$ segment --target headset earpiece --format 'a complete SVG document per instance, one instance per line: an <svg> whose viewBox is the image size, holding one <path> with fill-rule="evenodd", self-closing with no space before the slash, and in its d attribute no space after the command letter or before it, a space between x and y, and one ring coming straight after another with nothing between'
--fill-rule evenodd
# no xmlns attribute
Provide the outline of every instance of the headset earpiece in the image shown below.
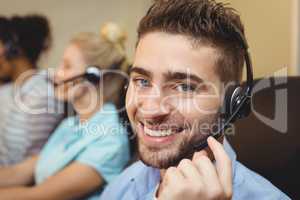
<svg viewBox="0 0 300 200"><path fill-rule="evenodd" d="M84 75L85 78L90 82L94 84L98 84L103 76L102 71L99 67L91 65L89 66L88 66ZM108 69L110 70L114 70L119 69L119 67L123 64L126 59L127 58L122 58L121 60L117 62L112 64Z"/></svg>
<svg viewBox="0 0 300 200"><path fill-rule="evenodd" d="M230 85L226 90L224 98L224 103L222 111L222 116L225 121L229 119L229 117L233 115L238 108L239 110L239 105L240 105L243 94L242 87L239 85ZM233 123L238 118L239 112L232 120Z"/></svg>
<svg viewBox="0 0 300 200"><path fill-rule="evenodd" d="M124 91L127 92L129 85L129 83L126 83L124 86Z"/></svg>
<svg viewBox="0 0 300 200"><path fill-rule="evenodd" d="M233 105L232 103L233 97L232 99L234 91L237 91L236 88L239 88L238 85L234 84L236 85L229 85L225 90L223 101L223 106L221 108L221 117L224 119L228 119L230 115L231 116L232 112L233 108L232 110Z"/></svg>
<svg viewBox="0 0 300 200"><path fill-rule="evenodd" d="M241 85L230 85L226 90L225 92L223 106L221 112L221 117L226 121L230 118L231 118L230 122L232 123L238 119L240 119L246 117L250 114L251 107L250 102L250 98L245 92Z"/></svg>
<svg viewBox="0 0 300 200"><path fill-rule="evenodd" d="M239 86L235 88L231 96L230 102L231 106L230 107L230 111L229 111L232 116L236 110L239 109L239 111L236 117L239 118L241 110L240 106L242 98L244 95L242 89L242 88L243 87Z"/></svg>
<svg viewBox="0 0 300 200"><path fill-rule="evenodd" d="M94 84L98 84L100 82L102 74L101 70L99 68L95 66L88 66L86 71L84 75L85 79Z"/></svg>

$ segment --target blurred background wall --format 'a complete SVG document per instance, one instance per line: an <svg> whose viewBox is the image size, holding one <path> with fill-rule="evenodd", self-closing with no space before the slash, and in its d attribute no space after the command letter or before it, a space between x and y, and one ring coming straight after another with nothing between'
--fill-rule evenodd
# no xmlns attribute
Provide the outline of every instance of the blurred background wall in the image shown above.
<svg viewBox="0 0 300 200"><path fill-rule="evenodd" d="M293 69L293 74L300 74L300 1L298 0L293 0L292 5L292 28L292 42L293 46L292 55L292 62L293 62L292 66L294 66Z"/></svg>
<svg viewBox="0 0 300 200"><path fill-rule="evenodd" d="M151 0L88 0L84 1L80 0L62 0L58 1L48 0L28 0L24 1L14 0L1 0L0 14L6 15L34 13L42 13L49 17L52 27L54 38L54 44L48 55L43 57L40 67L54 67L58 65L64 48L70 37L75 33L81 31L91 31L98 32L101 25L105 22L110 21L114 21L120 24L128 31L128 44L127 46L129 57L132 58L134 47L136 40L136 30L139 19L141 18L151 3ZM250 49L253 59L255 77L259 77L271 75L278 70L287 67L289 75L295 75L300 73L299 62L299 35L296 34L299 32L299 0L218 0L230 3L239 11L246 27L246 33L250 45Z"/></svg>
<svg viewBox="0 0 300 200"><path fill-rule="evenodd" d="M296 49L295 44L299 45L296 39L295 35L297 31L295 27L299 27L299 23L296 23L298 10L296 6L299 0L243 0L228 0L227 2L231 3L233 7L237 9L241 15L241 16L246 28L246 33L250 47L250 52L252 53L254 70L255 76L258 77L269 75L273 75L273 73L286 67L288 68L288 74L293 75L297 74L297 69L296 58L294 54Z"/></svg>
<svg viewBox="0 0 300 200"><path fill-rule="evenodd" d="M150 1L144 0L62 0L58 1L54 0L28 0L24 1L16 0L0 0L0 14L10 16L14 14L19 14L38 13L46 15L50 21L52 27L53 39L53 45L47 56L42 57L40 65L42 67L54 67L59 64L64 48L69 40L75 33L83 31L91 31L99 33L100 27L102 25L106 22L111 21L116 22L126 29L128 33L127 49L130 57L132 57L136 40L136 30L139 20L145 13L150 4Z"/></svg>

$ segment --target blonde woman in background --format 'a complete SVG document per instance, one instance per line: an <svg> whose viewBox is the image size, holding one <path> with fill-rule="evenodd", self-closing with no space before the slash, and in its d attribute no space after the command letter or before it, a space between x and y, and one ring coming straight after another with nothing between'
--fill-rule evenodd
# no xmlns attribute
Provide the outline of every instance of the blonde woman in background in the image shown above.
<svg viewBox="0 0 300 200"><path fill-rule="evenodd" d="M127 134L120 121L116 106L118 100L117 95L122 87L123 80L112 74L103 74L102 80L96 86L85 80L79 80L63 83L71 78L84 73L88 65L100 66L101 70L116 69L126 69L126 62L124 50L126 35L116 24L109 23L102 27L100 37L93 33L81 33L75 36L65 50L62 62L56 71L54 79L56 83L62 83L57 86L55 91L57 99L69 101L77 112L77 116L68 118L61 123L45 146L40 154L12 167L0 168L0 194L1 200L12 199L32 200L36 199L51 200L84 199L97 199L106 184L112 181L123 169L129 160L129 144ZM34 183L33 187L27 187Z"/></svg>

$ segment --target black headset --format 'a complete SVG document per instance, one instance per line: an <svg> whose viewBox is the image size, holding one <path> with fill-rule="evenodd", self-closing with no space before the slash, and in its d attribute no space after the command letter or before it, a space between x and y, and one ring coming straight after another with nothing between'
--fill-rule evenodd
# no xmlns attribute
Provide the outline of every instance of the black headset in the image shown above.
<svg viewBox="0 0 300 200"><path fill-rule="evenodd" d="M248 44L244 36L240 30L233 25L232 26L236 39L238 40L241 46L244 51L244 56L246 68L246 81L245 86L239 85L241 84L230 85L226 89L223 102L223 105L221 109L221 117L222 123L215 132L210 135L217 139L221 137L224 133L227 127L232 123L239 119L245 118L250 114L251 110L251 106L253 83L253 72L251 58ZM207 140L202 141L204 142L194 145L194 149L188 152L189 153L199 151L207 147Z"/></svg>

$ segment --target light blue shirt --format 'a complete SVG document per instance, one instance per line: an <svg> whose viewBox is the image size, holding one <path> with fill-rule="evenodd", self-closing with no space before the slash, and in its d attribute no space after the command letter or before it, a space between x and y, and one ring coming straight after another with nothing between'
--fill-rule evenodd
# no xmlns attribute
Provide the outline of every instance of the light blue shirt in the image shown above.
<svg viewBox="0 0 300 200"><path fill-rule="evenodd" d="M156 187L159 183L160 179L159 169L152 168L145 165L140 161L139 161L127 169L112 183L105 189L101 196L100 200L153 200ZM232 200L288 200L291 198L288 197L268 181L254 172L248 169L236 160L236 155L235 153L226 140L225 139L224 146L226 151L230 157L232 161L233 171L233 196Z"/></svg>
<svg viewBox="0 0 300 200"><path fill-rule="evenodd" d="M129 143L127 133L125 129L121 124L115 106L109 103L103 106L101 110L97 113L85 123L79 123L78 118L76 117L70 117L63 121L53 134L42 150L39 157L35 171L35 178L36 184L40 184L49 177L64 169L66 166L75 161L84 164L93 168L103 177L106 183L110 183L116 176L120 174L129 160ZM103 187L97 191L86 199L90 200L99 197Z"/></svg>

